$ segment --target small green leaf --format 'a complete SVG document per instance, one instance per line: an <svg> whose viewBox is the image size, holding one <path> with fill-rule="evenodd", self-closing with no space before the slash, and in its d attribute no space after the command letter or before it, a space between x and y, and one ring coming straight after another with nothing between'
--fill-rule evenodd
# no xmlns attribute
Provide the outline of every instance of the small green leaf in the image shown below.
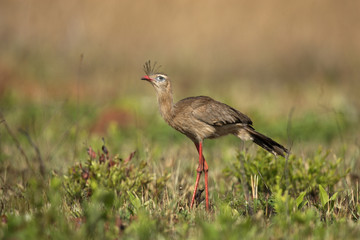
<svg viewBox="0 0 360 240"><path fill-rule="evenodd" d="M139 198L135 193L135 192L132 193L129 191L126 192L128 193L131 204L133 205L136 210L140 209L140 208L142 204L141 205L141 200Z"/></svg>
<svg viewBox="0 0 360 240"><path fill-rule="evenodd" d="M325 189L320 185L319 184L320 198L322 207L326 207L325 206L329 201L329 196Z"/></svg>
<svg viewBox="0 0 360 240"><path fill-rule="evenodd" d="M59 188L61 185L61 179L58 177L53 177L50 182L50 184L51 188L55 189L55 190Z"/></svg>
<svg viewBox="0 0 360 240"><path fill-rule="evenodd" d="M339 192L335 192L330 199L330 201L332 201L336 200L338 193Z"/></svg>
<svg viewBox="0 0 360 240"><path fill-rule="evenodd" d="M296 205L298 209L301 203L302 203L304 198L306 194L306 191L301 192L300 194L296 199Z"/></svg>

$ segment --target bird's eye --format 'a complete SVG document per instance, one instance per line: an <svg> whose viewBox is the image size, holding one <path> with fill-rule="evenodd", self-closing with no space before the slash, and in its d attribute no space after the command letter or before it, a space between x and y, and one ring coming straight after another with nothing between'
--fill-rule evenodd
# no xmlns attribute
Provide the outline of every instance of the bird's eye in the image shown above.
<svg viewBox="0 0 360 240"><path fill-rule="evenodd" d="M164 81L165 79L166 78L160 75L156 77L156 80L160 81Z"/></svg>

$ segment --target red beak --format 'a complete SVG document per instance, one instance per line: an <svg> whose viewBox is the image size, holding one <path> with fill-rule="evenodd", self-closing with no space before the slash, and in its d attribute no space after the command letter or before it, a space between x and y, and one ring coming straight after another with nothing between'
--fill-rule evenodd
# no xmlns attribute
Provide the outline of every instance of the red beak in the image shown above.
<svg viewBox="0 0 360 240"><path fill-rule="evenodd" d="M148 75L145 75L145 76L140 79L142 80L146 80L150 82L153 81Z"/></svg>

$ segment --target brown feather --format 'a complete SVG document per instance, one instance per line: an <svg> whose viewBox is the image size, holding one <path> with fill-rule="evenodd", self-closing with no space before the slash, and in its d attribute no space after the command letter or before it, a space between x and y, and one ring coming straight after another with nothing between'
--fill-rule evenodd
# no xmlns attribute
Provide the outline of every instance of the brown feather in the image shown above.
<svg viewBox="0 0 360 240"><path fill-rule="evenodd" d="M197 143L201 142L205 139L210 139L232 134L244 140L251 140L258 145L268 151L276 155L284 156L288 151L287 149L270 138L254 130L251 119L246 115L235 109L225 104L206 96L188 97L174 104L172 95L171 82L167 75L158 73L152 74L156 68L156 64L152 65L148 61L144 67L145 72L151 75L145 80L151 79L151 83L154 87L156 91L161 115L168 124L177 130L190 138L193 142ZM163 79L160 81L155 80L160 74Z"/></svg>
<svg viewBox="0 0 360 240"><path fill-rule="evenodd" d="M284 157L287 152L288 154L288 149L276 142L270 138L256 131L252 128L245 127L246 131L249 133L252 138L253 142L255 143L266 150L275 155L279 155Z"/></svg>

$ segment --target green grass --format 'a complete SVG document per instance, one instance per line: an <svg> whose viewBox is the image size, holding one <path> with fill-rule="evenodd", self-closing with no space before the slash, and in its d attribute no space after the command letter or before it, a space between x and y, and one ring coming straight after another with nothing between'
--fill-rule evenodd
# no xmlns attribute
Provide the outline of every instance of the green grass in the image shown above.
<svg viewBox="0 0 360 240"><path fill-rule="evenodd" d="M3 116L28 159L28 164L20 153L13 138L5 127L5 122L1 122L0 163L1 177L0 212L2 219L0 234L1 239L112 239L116 238L135 239L153 239L157 238L174 239L274 239L287 238L336 239L341 238L356 239L360 232L358 221L360 214L358 175L356 168L359 149L350 142L342 142L337 139L340 130L343 135L354 129L353 124L346 124L346 115L341 121L341 128L336 128L336 121L331 118L322 118L310 112L299 119L292 118L292 134L317 146L322 142L325 146L314 149L294 143L294 147L302 150L294 152L287 158L276 158L251 144L242 145L239 140L231 136L213 141L205 141L205 153L210 169L210 212L206 213L202 195L198 205L191 211L189 204L196 173L197 153L191 142L168 126L154 113L139 113L138 118L146 121L124 127L111 124L104 134L108 157L102 149L103 143L99 134L89 134L89 130L101 115L101 108L88 104L75 105L70 102L45 104L23 102L20 98L7 96L2 103ZM286 142L286 122L275 124L269 118L269 127L261 129L282 142ZM39 173L40 159L44 162L45 172L43 176ZM331 148L329 143L336 141L342 144L342 148ZM307 136L317 128L319 137L314 139ZM122 101L133 105L134 109L141 109L142 105L137 105L132 101ZM91 146L96 156L89 156L88 151ZM266 126L266 120L256 122L260 126ZM21 109L14 109L14 105L22 105ZM298 127L309 131L297 131ZM35 150L35 146L39 148L39 154ZM321 119L322 125L316 125Z"/></svg>

